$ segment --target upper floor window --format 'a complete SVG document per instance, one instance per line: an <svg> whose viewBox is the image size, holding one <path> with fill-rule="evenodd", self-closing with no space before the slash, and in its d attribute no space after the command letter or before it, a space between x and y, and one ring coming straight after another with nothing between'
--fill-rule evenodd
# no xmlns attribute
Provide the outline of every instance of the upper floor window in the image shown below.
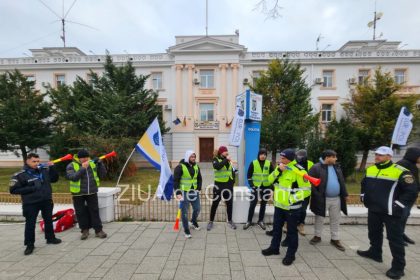
<svg viewBox="0 0 420 280"><path fill-rule="evenodd" d="M25 76L27 80L27 81L34 82L36 81L35 76L31 74L29 75L25 75Z"/></svg>
<svg viewBox="0 0 420 280"><path fill-rule="evenodd" d="M214 88L214 70L200 70L200 87L203 88Z"/></svg>
<svg viewBox="0 0 420 280"><path fill-rule="evenodd" d="M369 70L368 70L362 69L364 70L359 70L358 77L358 84L360 85L365 84L366 80L369 76Z"/></svg>
<svg viewBox="0 0 420 280"><path fill-rule="evenodd" d="M252 74L252 84L255 88L256 84L257 78L258 80L261 76L261 71L253 71Z"/></svg>
<svg viewBox="0 0 420 280"><path fill-rule="evenodd" d="M324 123L328 123L332 121L333 113L333 105L331 104L322 104L321 107L321 122Z"/></svg>
<svg viewBox="0 0 420 280"><path fill-rule="evenodd" d="M328 88L334 87L333 86L333 71L331 70L324 70L323 73L323 87Z"/></svg>
<svg viewBox="0 0 420 280"><path fill-rule="evenodd" d="M152 88L155 90L162 89L162 72L155 72L151 74L152 82Z"/></svg>
<svg viewBox="0 0 420 280"><path fill-rule="evenodd" d="M404 84L402 83L406 82L406 70L404 69L396 69L394 73L394 77L395 83L400 84Z"/></svg>
<svg viewBox="0 0 420 280"><path fill-rule="evenodd" d="M199 104L200 116L200 121L214 121L214 103L201 103Z"/></svg>
<svg viewBox="0 0 420 280"><path fill-rule="evenodd" d="M63 74L56 74L55 77L55 83L56 87L62 86L65 85L65 75Z"/></svg>

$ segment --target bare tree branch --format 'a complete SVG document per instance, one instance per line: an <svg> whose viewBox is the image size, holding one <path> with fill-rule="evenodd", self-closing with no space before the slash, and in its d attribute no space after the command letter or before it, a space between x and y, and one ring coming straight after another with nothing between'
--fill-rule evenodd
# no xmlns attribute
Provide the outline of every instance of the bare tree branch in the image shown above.
<svg viewBox="0 0 420 280"><path fill-rule="evenodd" d="M255 11L259 11L264 14L266 15L266 20L269 19L276 19L283 16L280 14L280 10L284 9L282 8L284 7L279 6L279 0L260 0L255 6L253 10Z"/></svg>

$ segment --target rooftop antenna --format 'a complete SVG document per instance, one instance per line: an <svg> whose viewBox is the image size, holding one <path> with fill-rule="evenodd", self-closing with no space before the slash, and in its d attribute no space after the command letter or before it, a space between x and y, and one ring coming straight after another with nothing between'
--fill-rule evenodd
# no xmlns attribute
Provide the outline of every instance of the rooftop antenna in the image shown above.
<svg viewBox="0 0 420 280"><path fill-rule="evenodd" d="M322 39L325 37L321 36L321 33L320 33L316 40L316 51L320 50L319 49L319 44L321 40Z"/></svg>
<svg viewBox="0 0 420 280"><path fill-rule="evenodd" d="M376 40L376 25L377 21L381 19L383 15L383 13L381 12L377 12L376 9L376 0L375 0L375 4L374 19L368 23L368 27L370 28L373 27L373 40Z"/></svg>
<svg viewBox="0 0 420 280"><path fill-rule="evenodd" d="M70 11L73 7L77 1L78 0L74 0L66 12L65 13L64 4L64 0L62 0L62 14L61 16L57 13L44 2L41 0L37 0L40 2L49 10L55 15L58 17L58 21L60 21L62 26L62 34L60 37L63 42L63 46L66 47L66 34L65 27L66 23L71 23L80 25L86 27L96 30L99 30L91 26L80 23L67 20L67 17Z"/></svg>
<svg viewBox="0 0 420 280"><path fill-rule="evenodd" d="M206 33L206 38L208 35L208 0L206 0L206 27L205 25Z"/></svg>

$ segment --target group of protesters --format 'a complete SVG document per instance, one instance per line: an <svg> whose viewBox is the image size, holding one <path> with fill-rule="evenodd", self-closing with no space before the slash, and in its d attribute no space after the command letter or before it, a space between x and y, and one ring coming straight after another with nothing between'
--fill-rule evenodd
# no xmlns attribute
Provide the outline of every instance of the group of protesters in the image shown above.
<svg viewBox="0 0 420 280"><path fill-rule="evenodd" d="M345 251L345 245L340 241L339 232L341 212L347 215L348 194L343 174L337 161L337 153L332 150L326 150L321 153L318 163L308 160L306 151L287 148L280 153L280 161L274 164L267 160L267 149L260 149L257 158L249 164L247 171L247 178L250 194L250 204L246 222L242 229L247 230L256 225L272 237L270 246L262 251L263 256L280 255L280 246L287 247L282 263L287 266L294 262L299 242L298 234L305 236L305 222L308 205L315 216L313 238L308 242L313 245L321 243L324 220L328 212L331 235L330 244L341 251ZM371 245L366 251L358 250L356 254L382 263L383 226L385 226L393 259L391 268L385 274L392 279L399 279L404 275L405 259L405 246L416 243L403 232L411 209L416 201L419 189L418 169L420 162L420 148L408 148L402 160L396 163L392 162L393 150L385 145L375 150L375 164L369 167L361 183L360 199L368 210L368 235ZM23 214L26 219L25 228L25 256L34 252L36 219L40 211L45 224L45 239L48 244L58 244L62 242L54 234L52 217L53 205L51 183L57 182L59 177L53 163L41 164L38 154L29 153L22 170L14 174L10 182L10 194L21 194ZM88 150L80 150L67 167L65 176L69 181L74 206L82 240L88 239L90 227L94 229L96 238L106 238L107 234L103 230L99 213L97 192L101 180L106 174L105 166L99 158L91 159ZM198 219L200 211L200 193L203 181L195 152L189 149L174 170L174 184L175 196L180 202L182 224L186 239L192 238L191 229L200 230ZM233 206L233 189L237 171L225 146L220 146L215 152L213 160L214 177L213 196L209 220L206 228L210 232L215 226L214 221L218 206L223 198L226 205L227 226L233 230L238 229L232 218ZM274 210L272 230L268 230L264 221L266 207L269 200L273 200ZM306 179L305 174L320 180L320 184L315 185ZM260 200L257 224L253 223L254 212ZM193 210L190 222L188 213L190 203ZM285 236L282 242L283 232Z"/></svg>

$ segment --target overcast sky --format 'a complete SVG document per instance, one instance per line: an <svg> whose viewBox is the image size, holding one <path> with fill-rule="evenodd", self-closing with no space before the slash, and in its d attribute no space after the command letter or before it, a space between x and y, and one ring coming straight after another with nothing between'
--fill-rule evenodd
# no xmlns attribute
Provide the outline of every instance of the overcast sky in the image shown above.
<svg viewBox="0 0 420 280"><path fill-rule="evenodd" d="M265 14L254 9L259 0L209 0L209 35L234 34L235 28L240 30L240 43L252 51L315 50L317 37L320 33L323 37L319 45L320 50L336 50L349 40L372 39L373 30L367 27L367 23L373 19L375 0L279 0L282 17L275 19L267 19ZM87 53L104 54L106 48L112 53L161 53L174 44L176 35L205 35L205 0L77 0L66 19L91 26L95 29L68 23L66 29L67 46L75 46ZM27 49L47 47L62 47L60 36L61 24L58 17L49 10L38 0L0 0L0 57L22 57L30 53ZM383 39L401 41L404 49L420 49L419 29L420 25L420 0L377 0L377 10L384 13L377 26L377 34L383 33ZM58 14L62 15L62 0L41 0ZM65 12L75 0L64 0Z"/></svg>

